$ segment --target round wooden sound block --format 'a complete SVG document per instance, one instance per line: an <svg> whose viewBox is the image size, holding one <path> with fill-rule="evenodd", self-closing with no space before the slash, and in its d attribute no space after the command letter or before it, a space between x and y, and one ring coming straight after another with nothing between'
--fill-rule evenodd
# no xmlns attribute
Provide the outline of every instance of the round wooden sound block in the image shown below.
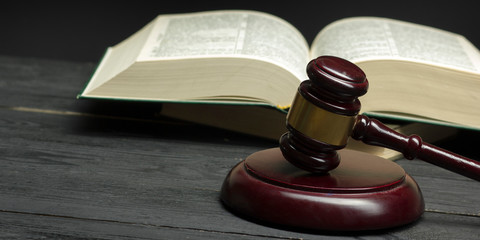
<svg viewBox="0 0 480 240"><path fill-rule="evenodd" d="M300 169L290 164L283 156L279 148L274 148L255 153L251 155L232 169L223 183L221 194L221 198L225 205L237 212L267 222L292 227L307 229L341 231L352 231L382 229L407 224L419 218L424 211L424 202L420 189L416 183L400 166L393 162L370 154L349 150L340 150L341 161L339 167L324 175L316 175Z"/></svg>

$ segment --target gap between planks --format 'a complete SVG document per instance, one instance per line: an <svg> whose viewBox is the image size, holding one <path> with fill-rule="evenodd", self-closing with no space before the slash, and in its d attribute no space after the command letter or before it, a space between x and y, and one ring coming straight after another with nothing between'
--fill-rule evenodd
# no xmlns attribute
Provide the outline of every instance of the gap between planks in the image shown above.
<svg viewBox="0 0 480 240"><path fill-rule="evenodd" d="M5 213L27 215L33 216L50 217L61 218L74 220L93 221L100 222L121 224L132 225L136 225L150 227L164 228L182 230L186 230L193 231L214 233L223 234L243 236L256 237L280 239L300 240L302 238L297 238L274 236L269 235L253 234L249 234L236 232L224 231L220 231L204 229L187 227L180 227L165 225L161 225L141 223L123 221L102 219L85 218L79 217L60 215L47 214L41 213L25 212L5 210L0 210L0 213Z"/></svg>

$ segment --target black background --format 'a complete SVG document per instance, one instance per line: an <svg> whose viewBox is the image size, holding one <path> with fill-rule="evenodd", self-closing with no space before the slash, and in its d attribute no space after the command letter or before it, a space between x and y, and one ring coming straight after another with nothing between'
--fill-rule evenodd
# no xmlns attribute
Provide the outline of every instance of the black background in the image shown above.
<svg viewBox="0 0 480 240"><path fill-rule="evenodd" d="M393 18L431 26L458 33L465 36L478 48L480 44L480 38L478 9L474 1L339 1L259 1L180 1L176 0L166 1L137 1L3 1L0 5L0 55L5 55L81 61L98 62L108 46L115 45L138 30L160 14L175 13L221 9L246 9L257 10L271 13L284 19L291 23L303 33L309 43L313 41L314 36L326 25L335 20L352 16L376 16Z"/></svg>

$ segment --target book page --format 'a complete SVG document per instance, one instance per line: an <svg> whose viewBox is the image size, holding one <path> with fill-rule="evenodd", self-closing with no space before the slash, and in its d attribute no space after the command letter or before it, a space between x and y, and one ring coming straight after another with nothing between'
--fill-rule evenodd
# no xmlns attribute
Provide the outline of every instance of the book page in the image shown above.
<svg viewBox="0 0 480 240"><path fill-rule="evenodd" d="M377 59L390 59L415 61L447 67L476 72L480 72L480 54L478 50L463 37L459 35L430 27L384 18L367 17L359 17L340 20L329 25L322 30L317 36L313 43L312 52L313 56L328 55L332 55L341 57L354 62Z"/></svg>
<svg viewBox="0 0 480 240"><path fill-rule="evenodd" d="M308 61L308 44L298 30L288 23L278 18L268 14L251 11L215 11L202 13L167 15L160 16L157 20L155 28L140 56L139 60L153 60L204 57L250 57L272 62L286 68L300 79L306 79L305 68Z"/></svg>
<svg viewBox="0 0 480 240"><path fill-rule="evenodd" d="M153 23L149 23L130 37L113 47L108 48L92 78L84 90L85 94L86 93L100 86L112 78L119 73L130 67L136 60L153 27Z"/></svg>

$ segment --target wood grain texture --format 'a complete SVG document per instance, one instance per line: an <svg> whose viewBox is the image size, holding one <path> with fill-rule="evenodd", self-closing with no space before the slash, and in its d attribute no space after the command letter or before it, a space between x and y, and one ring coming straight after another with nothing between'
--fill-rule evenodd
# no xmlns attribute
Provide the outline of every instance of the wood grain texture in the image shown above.
<svg viewBox="0 0 480 240"><path fill-rule="evenodd" d="M337 232L307 232L290 229L283 229L255 222L227 211L219 200L219 191L224 178L233 165L252 153L278 144L225 131L157 117L159 106L155 104L143 104L76 100L75 96L87 81L95 66L89 63L74 63L45 60L0 57L0 236L6 239L44 238L115 239L133 238L142 239L316 239L321 238L334 239L369 238L390 239L478 239L480 235L480 205L477 199L480 195L478 184L474 181L419 161L400 160L399 162L418 182L425 198L427 211L420 220L408 226L376 232L347 233Z"/></svg>

